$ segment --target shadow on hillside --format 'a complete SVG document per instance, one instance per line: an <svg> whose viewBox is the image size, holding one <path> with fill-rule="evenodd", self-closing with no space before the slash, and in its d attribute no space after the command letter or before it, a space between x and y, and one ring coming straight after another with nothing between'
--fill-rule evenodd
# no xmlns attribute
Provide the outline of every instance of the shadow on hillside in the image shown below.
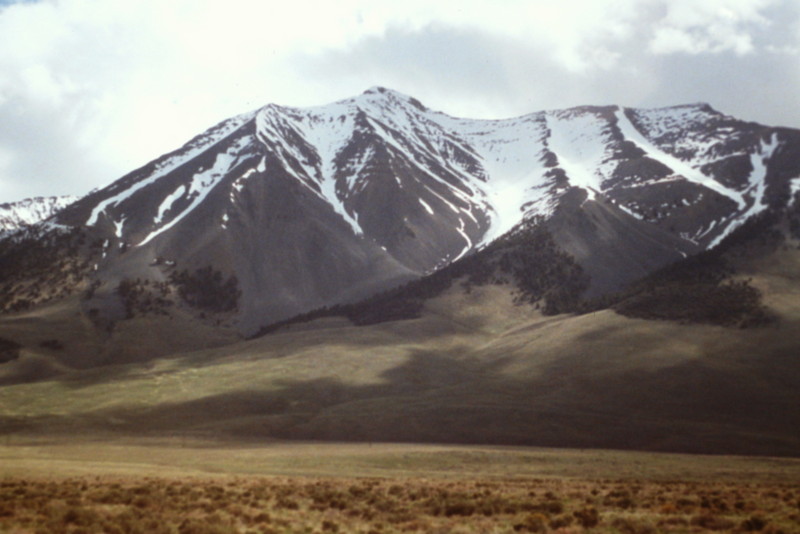
<svg viewBox="0 0 800 534"><path fill-rule="evenodd" d="M507 362L501 359L488 365L460 360L459 355L417 351L403 364L382 374L382 384L352 385L335 376L307 381L285 381L272 391L237 391L177 404L161 404L150 409L123 409L93 414L97 426L110 419L123 422L116 429L133 434L149 433L196 434L251 440L270 438L357 441L435 442L631 449L709 453L777 455L796 456L800 446L800 411L800 360L788 351L773 351L743 360L735 368L719 370L699 359L656 370L637 369L597 378L584 364L591 355L576 355L556 361L535 377L511 377L499 374Z"/></svg>
<svg viewBox="0 0 800 534"><path fill-rule="evenodd" d="M411 351L408 362L381 374L381 382L367 385L350 385L337 376L305 381L280 380L272 390L244 390L220 394L181 403L161 404L151 409L128 409L102 412L102 418L111 417L128 421L134 428L148 429L192 428L198 426L211 427L237 418L287 416L295 422L303 420L308 421L331 409L374 399L392 399L418 395L426 391L477 383L483 373L492 373L501 363L489 366L460 361L456 356L419 350Z"/></svg>
<svg viewBox="0 0 800 534"><path fill-rule="evenodd" d="M253 350L261 352L254 359L275 359L295 355L299 342L306 351L317 347L321 350L333 343L338 346L352 347L354 351L361 351L365 348L408 343L409 332L413 332L413 339L421 344L435 344L439 341L464 332L469 328L446 318L438 321L429 319L425 321L406 321L398 325L387 324L381 329L375 329L365 334L364 330L353 327L358 334L351 336L342 335L340 327L329 330L322 328L313 328L303 332L300 338L297 331L279 332L263 339L273 342L265 347L262 345ZM75 370L65 367L49 356L32 355L0 364L0 386L7 386L45 381L55 381L70 389L81 389L101 384L119 383L151 377L152 363L147 361L133 363L100 365L86 369ZM211 366L231 357L230 349L222 348L185 354L161 359L171 360L176 364L175 369L194 369ZM256 343L264 344L263 340Z"/></svg>
<svg viewBox="0 0 800 534"><path fill-rule="evenodd" d="M259 360L266 359L278 359L297 355L298 346L307 351L318 349L322 352L331 346L350 348L361 353L365 348L386 347L397 345L407 345L411 342L423 345L436 345L457 336L484 328L489 321L474 321L469 325L463 325L447 317L437 317L430 315L423 320L410 320L386 323L366 329L353 325L348 329L338 325L330 328L320 327L303 327L280 330L249 341L250 349L238 347L237 358L242 358L238 353L252 353L244 358ZM171 358L165 358L178 362L180 367L193 368L211 366L232 357L229 348L223 347L202 352L200 351Z"/></svg>
<svg viewBox="0 0 800 534"><path fill-rule="evenodd" d="M0 387L10 386L49 380L62 375L64 371L63 369L54 358L35 354L26 354L14 360L0 364Z"/></svg>
<svg viewBox="0 0 800 534"><path fill-rule="evenodd" d="M89 387L100 384L117 383L142 377L143 367L135 364L129 364L125 365L114 365L102 366L94 368L67 373L58 377L59 382L66 387L72 389L80 389Z"/></svg>

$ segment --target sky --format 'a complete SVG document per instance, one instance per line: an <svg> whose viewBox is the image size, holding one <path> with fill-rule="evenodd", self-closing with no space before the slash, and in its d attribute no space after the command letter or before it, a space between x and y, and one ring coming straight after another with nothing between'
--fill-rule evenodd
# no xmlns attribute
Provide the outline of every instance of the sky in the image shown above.
<svg viewBox="0 0 800 534"><path fill-rule="evenodd" d="M377 84L414 96L428 107L461 117L504 118L547 109L613 104L632 107L656 107L704 101L726 114L766 124L800 128L800 0L779 0L323 0L0 0L0 203L36 196L85 194L178 147L220 120L273 103L291 106L321 105L358 94Z"/></svg>

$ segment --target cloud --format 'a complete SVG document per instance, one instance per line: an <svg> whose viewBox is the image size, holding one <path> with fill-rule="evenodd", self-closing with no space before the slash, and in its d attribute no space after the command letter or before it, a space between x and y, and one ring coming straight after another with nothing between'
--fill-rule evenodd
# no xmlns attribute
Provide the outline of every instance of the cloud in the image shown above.
<svg viewBox="0 0 800 534"><path fill-rule="evenodd" d="M754 52L753 33L769 26L769 21L762 13L769 5L777 3L767 0L708 0L701 2L686 0L674 0L668 4L667 11L650 43L650 50L657 54L668 54L678 52L697 54L707 52L716 53L730 51L740 55Z"/></svg>
<svg viewBox="0 0 800 534"><path fill-rule="evenodd" d="M725 48L700 50L679 47L654 53L651 44L661 29L682 23L689 27L710 22L713 11L670 10L671 3L642 3L617 22L615 31L580 32L580 38L561 41L534 32L525 39L485 28L433 23L418 28L394 26L379 36L370 36L345 49L331 50L297 60L302 77L320 85L336 80L336 86L345 85L352 91L380 82L416 96L429 106L459 116L495 118L540 110L588 104L614 104L653 107L706 100L724 112L765 123L800 126L800 110L793 103L800 85L798 56L789 45L799 43L797 16L790 10L743 10L730 21L754 21L745 27L752 51L745 53L731 39ZM770 50L770 46L781 46L781 54Z"/></svg>
<svg viewBox="0 0 800 534"><path fill-rule="evenodd" d="M355 94L373 85L386 85L413 95L431 107L457 115L493 118L573 105L612 103L653 106L706 99L724 111L749 119L800 126L800 111L793 105L800 87L798 6L791 0L561 0L505 0L502 5L482 0L452 2L357 0L324 1L176 0L41 0L0 6L0 201L48 193L85 193L174 148L217 121L271 102L297 106L318 105Z"/></svg>

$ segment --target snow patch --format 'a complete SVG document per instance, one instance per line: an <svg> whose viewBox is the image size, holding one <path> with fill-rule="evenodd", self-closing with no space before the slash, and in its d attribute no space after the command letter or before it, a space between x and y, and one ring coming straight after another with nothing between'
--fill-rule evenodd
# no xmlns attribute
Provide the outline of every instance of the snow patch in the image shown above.
<svg viewBox="0 0 800 534"><path fill-rule="evenodd" d="M724 186L712 178L704 174L699 170L694 168L687 163L661 150L639 132L630 121L622 108L617 108L616 113L619 127L624 137L646 152L649 157L665 165L678 174L689 180L729 198L738 204L739 209L743 209L747 206L742 194Z"/></svg>
<svg viewBox="0 0 800 534"><path fill-rule="evenodd" d="M622 210L622 211L635 218L639 220L644 220L644 217L638 213L632 210L623 204L619 203L614 205Z"/></svg>
<svg viewBox="0 0 800 534"><path fill-rule="evenodd" d="M181 212L173 217L171 221L152 232L140 242L138 246L145 245L162 233L173 227L200 205L207 196L232 168L238 163L243 145L247 143L248 137L243 137L234 142L226 151L218 154L210 169L194 174L185 194L191 199L190 204Z"/></svg>
<svg viewBox="0 0 800 534"><path fill-rule="evenodd" d="M232 182L231 186L232 190L230 193L229 197L231 201L235 201L235 196L233 190L237 192L241 192L244 187L244 182L248 180L250 176L257 172L264 172L258 170L262 165L264 159L262 158L261 162L257 167L249 169L238 178Z"/></svg>
<svg viewBox="0 0 800 534"><path fill-rule="evenodd" d="M572 185L580 187L587 191L589 200L595 200L597 192L601 191L601 185L604 178L602 171L605 163L611 155L605 141L607 123L591 113L565 113L550 113L546 115L546 123L550 133L547 142L550 150L557 155L558 164L566 173Z"/></svg>
<svg viewBox="0 0 800 534"><path fill-rule="evenodd" d="M23 226L35 224L44 220L52 216L65 207L78 199L78 197L72 196L65 196L61 197L38 197L26 199L16 202L0 204L0 233L13 231L18 229Z"/></svg>
<svg viewBox="0 0 800 534"><path fill-rule="evenodd" d="M115 221L112 221L114 225L115 229L115 234L117 238L122 238L122 232L124 224L126 219L123 217L119 222Z"/></svg>
<svg viewBox="0 0 800 534"><path fill-rule="evenodd" d="M473 245L472 241L465 231L465 224L463 219L459 218L459 226L457 229L458 233L465 239L466 245L464 249L453 259L453 262L457 261L465 255L472 249Z"/></svg>
<svg viewBox="0 0 800 534"><path fill-rule="evenodd" d="M158 213L153 222L155 225L159 225L163 220L165 213L170 209L174 202L185 195L187 191L187 187L185 185L181 185L163 200L158 209Z"/></svg>
<svg viewBox="0 0 800 534"><path fill-rule="evenodd" d="M727 148L721 153L717 152L731 137L732 128L723 126L711 129L717 115L702 104L690 104L665 108L635 110L637 121L647 133L646 137L671 154L691 154L693 167L698 168L705 164L733 156L748 154L745 150L730 152ZM672 133L680 131L682 135L675 137Z"/></svg>
<svg viewBox="0 0 800 534"><path fill-rule="evenodd" d="M794 200L796 193L800 191L800 177L796 177L798 178L791 179L790 182L790 191L792 202L794 202Z"/></svg>
<svg viewBox="0 0 800 534"><path fill-rule="evenodd" d="M426 210L430 215L434 215L434 211L433 210L428 203L427 203L421 198L418 199L420 203Z"/></svg>
<svg viewBox="0 0 800 534"><path fill-rule="evenodd" d="M347 190L351 192L356 191L356 186L358 178L366 165L375 154L373 146L369 146L355 161L351 160L343 170L347 172L346 178ZM362 188L364 185L362 182Z"/></svg>
<svg viewBox="0 0 800 534"><path fill-rule="evenodd" d="M288 170L294 168L282 152L291 155L304 171L306 180L316 182L319 187L319 191L302 179L300 181L332 207L351 227L355 235L363 235L363 231L356 218L348 212L336 189L336 178L335 157L351 137L354 126L352 108L345 103L337 103L303 112L289 108L281 108L270 106L261 111L257 118L257 129L259 138L280 146L281 150L273 150ZM314 165L290 143L286 143L280 129L291 129L301 138L306 141L308 150L315 150L319 164ZM290 121L281 115L294 112L297 116Z"/></svg>
<svg viewBox="0 0 800 534"><path fill-rule="evenodd" d="M750 155L751 164L753 168L748 181L748 186L746 193L752 197L752 203L747 211L743 213L729 223L723 232L719 235L709 244L709 249L717 245L734 230L739 227L750 218L766 209L768 207L764 200L764 196L766 189L766 178L767 168L766 164L772 156L779 145L777 134L773 134L768 142L761 141L759 151Z"/></svg>
<svg viewBox="0 0 800 534"><path fill-rule="evenodd" d="M482 207L490 220L489 226L477 247L492 241L521 222L526 212L545 213L548 205L546 169L543 164L542 140L547 132L541 114L499 121L457 119L438 113L434 118L446 129L456 131L473 149L485 172L485 180L473 180L470 185L480 192L472 204Z"/></svg>
<svg viewBox="0 0 800 534"><path fill-rule="evenodd" d="M96 224L100 216L108 208L120 204L142 189L191 160L222 140L253 117L253 112L232 118L211 129L201 138L185 146L177 153L156 164L152 173L118 193L98 203L94 208L86 223L88 227ZM109 188L120 187L122 184L114 184Z"/></svg>

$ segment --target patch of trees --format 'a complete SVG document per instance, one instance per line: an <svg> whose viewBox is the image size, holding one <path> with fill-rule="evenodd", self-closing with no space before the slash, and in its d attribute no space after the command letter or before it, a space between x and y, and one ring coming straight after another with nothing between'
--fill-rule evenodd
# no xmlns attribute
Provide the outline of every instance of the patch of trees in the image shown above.
<svg viewBox="0 0 800 534"><path fill-rule="evenodd" d="M571 312L576 310L581 301L581 296L589 286L589 277L575 260L557 245L542 218L534 217L524 222L520 228L501 237L480 253L470 258L474 264L470 270L469 283L484 283L488 281L505 281L510 278L518 288L517 301L533 304L543 302L542 311L548 315Z"/></svg>
<svg viewBox="0 0 800 534"><path fill-rule="evenodd" d="M675 320L686 323L701 323L744 328L764 325L774 322L775 318L763 304L761 293L746 280L735 280L736 269L732 260L774 247L783 241L783 235L775 228L782 216L782 212L770 211L755 217L730 234L719 246L678 262L656 272L634 284L627 290L615 295L610 295L582 304L583 312L609 308L625 316L649 319Z"/></svg>
<svg viewBox="0 0 800 534"><path fill-rule="evenodd" d="M468 290L473 286L512 282L517 288L516 301L539 306L544 314L583 313L609 308L625 316L745 328L770 324L776 319L763 304L760 292L747 280L735 279L737 261L760 257L785 243L785 236L779 229L786 221L790 235L800 239L800 202L785 210L769 210L752 218L733 232L715 248L679 261L648 276L621 292L589 300L582 299L590 279L573 258L559 249L542 218L532 218L520 228L505 235L487 247L431 275L356 303L318 309L263 328L256 336L265 335L287 325L333 316L345 316L357 326L419 317L426 301L439 295L460 279Z"/></svg>
<svg viewBox="0 0 800 534"><path fill-rule="evenodd" d="M180 271L176 270L170 273L169 281L177 287L178 294L184 302L195 308L218 313L236 311L241 294L237 277L232 275L226 279L220 271L213 269L210 265L191 272L185 269Z"/></svg>
<svg viewBox="0 0 800 534"><path fill-rule="evenodd" d="M123 303L126 313L126 318L130 319L138 315L150 314L163 315L168 315L167 309L174 304L169 298L170 292L169 284L165 282L155 282L150 280L132 279L123 279L118 285L116 291Z"/></svg>
<svg viewBox="0 0 800 534"><path fill-rule="evenodd" d="M686 323L701 323L744 328L769 324L773 320L767 309L762 305L760 292L746 281L727 281L719 284L701 283L673 283L660 286L651 286L622 300L612 307L617 312L626 316L648 319L662 319L675 320Z"/></svg>
<svg viewBox="0 0 800 534"><path fill-rule="evenodd" d="M752 217L729 235L717 246L706 254L722 256L730 253L742 255L753 249L764 250L775 250L785 241L785 236L778 228L785 217L791 218L792 207L788 210L778 209L770 209Z"/></svg>
<svg viewBox="0 0 800 534"><path fill-rule="evenodd" d="M194 271L185 270L171 270L166 281L161 282L147 279L122 279L117 286L116 291L125 308L125 314L128 319L138 316L150 314L157 315L169 315L169 309L175 305L178 298L190 307L206 312L220 313L236 311L241 294L236 276L225 278L222 273L208 266ZM95 290L96 286L91 286L89 290Z"/></svg>
<svg viewBox="0 0 800 534"><path fill-rule="evenodd" d="M20 349L23 347L18 343L13 341L5 338L0 338L0 363L5 363L16 359L19 357Z"/></svg>
<svg viewBox="0 0 800 534"><path fill-rule="evenodd" d="M22 311L41 303L67 296L75 292L88 276L92 250L86 243L86 235L78 228L67 232L46 232L32 228L22 233L14 234L0 241L0 312L9 312Z"/></svg>
<svg viewBox="0 0 800 534"><path fill-rule="evenodd" d="M94 296L96 292L100 287L103 283L98 279L96 279L91 282L82 296L83 300L91 300Z"/></svg>

